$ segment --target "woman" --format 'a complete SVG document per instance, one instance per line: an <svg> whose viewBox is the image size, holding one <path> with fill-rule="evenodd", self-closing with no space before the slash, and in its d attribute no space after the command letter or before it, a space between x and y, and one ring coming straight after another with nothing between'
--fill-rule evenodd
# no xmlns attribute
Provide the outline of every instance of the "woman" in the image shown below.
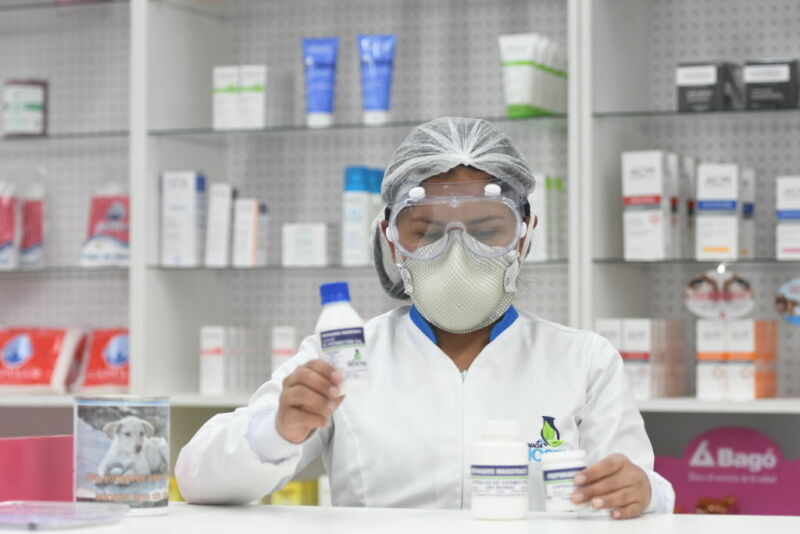
<svg viewBox="0 0 800 534"><path fill-rule="evenodd" d="M292 360L274 372L273 377L254 394L248 406L213 418L201 428L179 456L175 472L185 499L198 503L245 503L277 490L320 453L330 476L334 504L350 506L470 508L469 446L480 438L481 424L488 419L518 420L529 447L532 510L543 509L540 456L554 450L584 449L592 465L575 479L582 486L572 497L575 502L587 502L619 519L672 510L675 496L669 483L652 471L653 451L625 380L621 357L607 341L594 333L573 330L518 311L512 306L517 278L536 223L526 199L535 186L531 170L506 135L488 122L473 119L443 118L415 128L396 151L385 175L382 192L387 208L374 224L376 265L384 288L395 298L410 298L414 306L397 308L366 323L371 385L369 391L340 396L341 375L317 357L313 337L306 338Z"/></svg>

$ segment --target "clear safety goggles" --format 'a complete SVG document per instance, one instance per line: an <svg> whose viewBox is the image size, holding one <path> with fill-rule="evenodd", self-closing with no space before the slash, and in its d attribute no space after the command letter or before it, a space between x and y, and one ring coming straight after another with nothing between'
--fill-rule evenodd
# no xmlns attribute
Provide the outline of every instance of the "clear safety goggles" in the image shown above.
<svg viewBox="0 0 800 534"><path fill-rule="evenodd" d="M470 182L422 184L409 190L405 199L392 207L388 229L388 237L403 256L417 260L433 259L448 249L449 242L456 231L462 232L463 244L475 255L488 258L503 256L517 247L527 228L521 212L521 203L512 194L503 190L499 182L490 183L483 182Z"/></svg>

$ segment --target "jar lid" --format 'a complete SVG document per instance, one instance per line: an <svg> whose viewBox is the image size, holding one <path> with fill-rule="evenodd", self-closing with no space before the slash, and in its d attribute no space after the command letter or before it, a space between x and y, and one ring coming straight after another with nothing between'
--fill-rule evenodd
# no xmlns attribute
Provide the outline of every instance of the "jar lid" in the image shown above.
<svg viewBox="0 0 800 534"><path fill-rule="evenodd" d="M547 464L576 461L584 461L586 456L585 451L581 450L574 450L570 451L546 451L542 456L542 463Z"/></svg>

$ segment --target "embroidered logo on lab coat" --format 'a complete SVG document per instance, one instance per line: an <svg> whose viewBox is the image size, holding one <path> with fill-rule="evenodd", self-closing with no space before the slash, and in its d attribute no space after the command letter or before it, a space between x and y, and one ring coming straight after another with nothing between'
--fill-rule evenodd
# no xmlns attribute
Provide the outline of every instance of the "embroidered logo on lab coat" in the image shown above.
<svg viewBox="0 0 800 534"><path fill-rule="evenodd" d="M556 425L555 417L549 416L542 416L542 426L539 434L541 438L533 443L528 443L529 449L529 461L541 462L542 454L562 450L558 448L565 442L561 439L561 435Z"/></svg>

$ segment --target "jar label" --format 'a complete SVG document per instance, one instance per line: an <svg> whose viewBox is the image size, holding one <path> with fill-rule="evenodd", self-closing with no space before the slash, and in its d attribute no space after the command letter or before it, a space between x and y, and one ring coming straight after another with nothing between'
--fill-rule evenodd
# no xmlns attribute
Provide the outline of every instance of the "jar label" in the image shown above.
<svg viewBox="0 0 800 534"><path fill-rule="evenodd" d="M474 497L528 497L528 465L501 466L481 465L471 465L472 493Z"/></svg>
<svg viewBox="0 0 800 534"><path fill-rule="evenodd" d="M363 327L353 327L351 328L324 331L320 333L320 343L324 358L344 375L345 381L352 380L367 380L367 361L365 353L365 339Z"/></svg>
<svg viewBox="0 0 800 534"><path fill-rule="evenodd" d="M576 488L574 484L574 477L580 472L586 468L583 467L574 467L574 468L547 470L543 471L543 476L546 493L546 501L561 501L565 500L569 501L572 494Z"/></svg>

